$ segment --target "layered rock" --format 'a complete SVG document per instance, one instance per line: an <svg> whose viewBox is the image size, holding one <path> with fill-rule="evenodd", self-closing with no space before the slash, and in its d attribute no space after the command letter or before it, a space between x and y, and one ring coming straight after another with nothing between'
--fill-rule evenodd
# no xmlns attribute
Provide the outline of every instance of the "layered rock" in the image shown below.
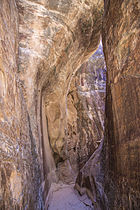
<svg viewBox="0 0 140 210"><path fill-rule="evenodd" d="M27 109L22 90L22 84L17 74L18 70L17 58L18 56L18 13L15 1L13 0L0 1L0 209L4 210L7 209L11 210L16 209L41 209L41 199L39 193L40 189L40 171L39 164L36 151L36 147L34 139L32 135L32 131L30 125L30 119L28 114Z"/></svg>
<svg viewBox="0 0 140 210"><path fill-rule="evenodd" d="M1 85L0 96L1 94L1 130L2 140L1 177L2 182L1 186L1 204L2 208L17 208L36 209L41 208L39 197L40 191L40 185L44 193L44 197L46 198L51 182L56 180L55 169L55 165L52 154L52 150L59 160L67 157L63 152L66 125L66 100L72 75L78 68L90 55L96 48L99 42L101 26L101 20L103 9L103 1L77 1L42 1L44 0L32 1L27 0L11 1L7 0L0 3L1 9L1 46L2 51L1 55L2 65L0 73ZM42 180L42 187L40 184L40 180ZM40 172L39 164L41 168L41 174ZM10 158L7 154L10 153ZM7 138L7 144L5 143Z"/></svg>
<svg viewBox="0 0 140 210"><path fill-rule="evenodd" d="M62 160L66 160L66 154L64 148L66 144L65 138L67 125L66 106L66 100L72 76L77 69L90 55L96 48L99 43L103 8L103 0L93 2L91 1L63 1L63 5L61 1L28 1L22 0L18 1L17 0L19 12L19 72L20 78L23 82L24 86L24 93L31 122L31 128L36 142L37 150L40 155L43 162L44 175L46 194L52 181L57 181L55 174L55 165ZM55 164L53 160L53 155L55 160ZM39 139L37 134L39 131Z"/></svg>
<svg viewBox="0 0 140 210"><path fill-rule="evenodd" d="M81 170L77 179L75 188L76 187L81 194L85 192L89 195L93 202L95 209L139 209L140 200L139 199L139 174L140 172L138 164L139 160L139 147L140 141L139 124L139 93L140 77L138 64L139 60L139 31L138 15L139 5L138 1L105 1L105 13L103 19L103 40L104 50L107 67L107 83L106 104L105 135L105 140L95 152L90 159Z"/></svg>
<svg viewBox="0 0 140 210"><path fill-rule="evenodd" d="M72 86L68 95L68 101L67 105L68 111L68 117L67 122L69 127L72 127L72 130L68 128L68 134L67 138L69 139L69 144L74 138L75 132L78 137L76 144L76 148L78 167L80 170L86 162L93 153L98 146L101 141L103 137L104 123L104 105L105 101L106 81L106 70L103 52L102 51L102 47L101 43L98 49L95 54L94 53L87 62L83 64L77 72L72 82ZM77 115L73 114L75 117L74 122L76 121L77 125L73 127L73 122L71 122L71 118L72 114L71 105L69 102L70 101L69 97L73 99L70 103L72 103L77 111ZM77 93L77 99L74 98Z"/></svg>
<svg viewBox="0 0 140 210"><path fill-rule="evenodd" d="M80 168L76 181L75 188L79 191L81 195L87 193L91 199L94 205L94 209L103 209L104 203L106 200L106 196L102 185L103 179L103 174L101 166L102 159L101 161L102 148L104 135L104 107L105 103L106 81L106 69L104 57L102 49L102 45L100 45L96 53L92 56L88 62L88 66L91 68L85 68L86 70L84 74L87 74L88 80L82 80L82 85L87 81L86 87L90 90L87 95L86 99L88 99L86 105L88 105L89 109L87 114L89 118L90 122L85 117L83 113L82 118L78 120L79 132L81 136L82 130L83 128L85 135L82 136L84 138L80 138L78 143L81 145L81 150L76 154L81 155L82 160L85 156L83 163ZM78 110L78 115L82 112L88 111L85 105L83 110ZM80 122L84 121L88 126L82 126ZM85 147L89 153L82 153ZM92 136L87 134L91 132ZM77 101L80 103L80 100ZM86 143L85 141L86 138Z"/></svg>
<svg viewBox="0 0 140 210"><path fill-rule="evenodd" d="M105 11L103 19L103 41L105 57L108 71L107 76L107 94L106 101L105 142L98 147L103 135L103 94L96 90L100 82L95 84L95 76L90 69L97 65L91 63L98 60L92 58L88 64L84 64L76 74L77 69L84 63L96 49L99 43L102 22L103 0L71 0L65 1L45 0L0 0L0 141L0 209L43 209L41 198L41 189L43 190L45 200L48 193L51 183L69 176L75 176L80 169L76 187L82 194L85 190L91 198L96 209L139 209L139 144L139 84L139 31L139 4L138 0L105 0ZM68 182L74 181L72 177Z"/></svg>
<svg viewBox="0 0 140 210"><path fill-rule="evenodd" d="M65 139L66 145L65 143L64 151L66 156L64 160L61 161L58 168L63 168L63 176L61 178L62 180L66 179L68 182L68 175L65 171L71 171L71 174L69 174L69 177L74 180L75 177L79 171L97 148L100 142L103 138L104 122L104 116L105 84L106 74L105 63L101 44L98 49L94 55L85 63L78 70L72 79L70 87L67 98L67 126Z"/></svg>
<svg viewBox="0 0 140 210"><path fill-rule="evenodd" d="M140 44L139 35L140 31L139 24L139 16L140 2L136 0L125 1L110 0L112 1L105 1L105 12L103 22L103 38L104 50L107 67L107 87L106 110L106 132L104 149L104 153L106 153L106 158L104 162L105 168L105 191L108 197L109 209L139 209L140 205L140 196L139 192L140 186L139 176L140 172L139 164L140 130L139 104L140 100L140 78L139 63L140 57L139 48Z"/></svg>

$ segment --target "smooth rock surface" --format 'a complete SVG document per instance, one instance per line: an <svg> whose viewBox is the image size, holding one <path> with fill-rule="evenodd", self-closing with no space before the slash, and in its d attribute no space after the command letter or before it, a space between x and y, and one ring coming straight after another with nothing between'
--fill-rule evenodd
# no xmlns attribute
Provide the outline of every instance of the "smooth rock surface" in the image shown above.
<svg viewBox="0 0 140 210"><path fill-rule="evenodd" d="M90 201L86 195L82 196L79 195L78 192L73 189L74 185L58 184L53 184L50 189L52 194L50 197L50 199L49 204L47 209L50 210L93 210L92 202Z"/></svg>

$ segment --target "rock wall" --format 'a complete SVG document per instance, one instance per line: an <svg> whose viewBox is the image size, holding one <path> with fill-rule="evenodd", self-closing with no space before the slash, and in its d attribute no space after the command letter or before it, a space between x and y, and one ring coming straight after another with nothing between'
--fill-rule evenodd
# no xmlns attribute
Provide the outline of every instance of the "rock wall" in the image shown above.
<svg viewBox="0 0 140 210"><path fill-rule="evenodd" d="M97 147L103 135L103 119L102 108L103 96L101 92L96 93L95 89L99 84L92 83L92 79L96 79L94 74L92 78L89 66L95 66L93 58L89 64L84 64L76 74L77 69L87 60L96 49L99 43L102 24L103 0L70 0L66 1L46 0L0 0L0 7L0 154L0 209L42 209L41 190L43 191L45 201L52 181L57 181L57 174L60 179L73 174L73 178L80 169L76 187L81 193L85 190L91 198L96 209L139 209L139 144L139 124L139 87L140 83L139 66L139 5L138 0L105 0L105 10L103 18L103 28L102 32L104 51L107 68L107 90L106 103L105 140ZM66 172L67 163L70 170ZM101 109L97 110L100 105ZM98 147L97 151L93 151Z"/></svg>
<svg viewBox="0 0 140 210"><path fill-rule="evenodd" d="M139 23L139 17L140 2L136 0L125 1L109 0L111 1L105 0L105 12L103 20L103 38L104 50L107 68L107 87L106 110L106 129L104 151L106 154L105 169L106 167L105 180L105 190L108 196L109 206L110 209L140 209L140 196L139 192L140 186L139 176L140 172L139 164L140 158L139 154L140 142L140 118L139 114L140 100L140 73L139 66L140 54L139 50L140 42L139 36L140 32Z"/></svg>
<svg viewBox="0 0 140 210"><path fill-rule="evenodd" d="M139 35L140 31L138 22L139 18L138 11L140 6L138 1L115 1L105 1L105 11L103 19L103 29L102 33L105 58L107 66L107 82L106 103L105 134L105 140L93 154L89 160L81 170L77 178L75 187L81 194L86 192L92 200L95 209L139 209L140 204L139 195L139 174L140 172L138 162L139 164L139 147L140 143L139 122L139 97L140 73L138 65L140 56L139 55Z"/></svg>
<svg viewBox="0 0 140 210"><path fill-rule="evenodd" d="M104 124L104 105L105 101L106 81L106 70L103 52L101 43L97 50L90 58L86 63L84 63L76 73L72 82L74 83L72 88L70 88L69 96L74 99L72 102L77 110L77 117L75 114L75 118L77 125L74 135L67 135L70 143L74 138L75 132L78 136L76 148L77 158L76 157L79 167L77 168L81 169L86 162L93 153L100 143L103 138ZM69 114L69 108L70 106L68 102L68 121L67 119L68 126L72 126L69 119L72 115L72 110ZM77 93L77 98L75 102L74 97ZM68 130L68 132L73 132L74 126L72 130ZM76 92L72 89L73 87L76 88Z"/></svg>
<svg viewBox="0 0 140 210"><path fill-rule="evenodd" d="M42 166L43 175L45 182L43 184L45 192L45 198L52 180L52 178L57 181L55 174L50 172L55 170L55 166L53 163L53 155L56 163L66 158L66 154L64 153L66 130L67 125L66 118L66 100L72 76L81 64L86 60L99 44L103 9L103 1L101 0L93 2L91 1L63 1L63 5L61 1L42 1L44 0L34 1L21 0L17 2L19 13L19 70L18 68L20 79L22 80L24 87L24 93L26 100L27 107L31 122L31 127L34 139L36 139L36 145L38 154L40 154L40 161ZM49 154L45 150L50 151Z"/></svg>
<svg viewBox="0 0 140 210"><path fill-rule="evenodd" d="M98 146L100 142L103 137L104 123L104 114L105 92L105 84L106 74L105 63L101 44L98 49L94 55L85 63L78 69L76 73L72 79L70 87L67 98L67 123L64 149L65 157L58 165L58 169L63 168L63 176L60 178L63 180L69 181L70 177L75 182L75 177L79 171L90 157ZM67 167L69 164L69 168Z"/></svg>
<svg viewBox="0 0 140 210"><path fill-rule="evenodd" d="M102 150L104 135L104 116L105 108L104 110L105 103L106 81L106 69L104 57L101 43L98 49L88 62L86 68L84 68L84 75L88 75L81 78L82 86L78 87L80 89L81 97L77 100L79 105L81 102L81 98L87 100L86 104L82 99L83 105L83 109L77 109L80 116L77 121L77 124L79 128L79 133L80 137L78 143L80 146L80 150L77 151L78 158L80 155L80 160L77 161L81 163L78 172L79 172L76 180L75 187L79 192L81 194L87 193L91 199L94 205L94 209L103 209L106 201L106 196L104 192L103 186L103 177L104 175L101 168L101 158Z"/></svg>
<svg viewBox="0 0 140 210"><path fill-rule="evenodd" d="M32 132L30 124L30 119L28 114L26 105L22 89L22 84L18 76L18 65L17 61L18 53L18 13L15 1L13 0L4 0L0 2L0 209L4 210L7 209L11 210L16 209L41 209L41 198L39 194L40 182L40 172L39 163L37 157L35 141L32 135Z"/></svg>
<svg viewBox="0 0 140 210"><path fill-rule="evenodd" d="M1 120L1 145L2 154L1 163L1 204L2 208L17 208L36 209L41 208L40 199L40 186L44 193L44 198L46 198L51 182L57 179L55 175L49 172L56 171L51 149L61 160L63 150L66 126L66 100L72 75L78 68L90 55L95 50L99 43L103 9L103 0L94 1L64 1L46 1L40 0L36 1L24 0L14 1L4 0L0 2L1 38L1 66L0 70L1 88L0 92L1 100L1 110L0 114Z"/></svg>

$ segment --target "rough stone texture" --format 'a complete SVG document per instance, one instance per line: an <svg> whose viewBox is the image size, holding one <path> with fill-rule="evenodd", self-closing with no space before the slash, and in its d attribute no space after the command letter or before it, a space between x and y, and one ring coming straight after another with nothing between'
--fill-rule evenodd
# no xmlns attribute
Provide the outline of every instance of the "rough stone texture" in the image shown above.
<svg viewBox="0 0 140 210"><path fill-rule="evenodd" d="M140 169L139 165L140 159L140 105L140 71L139 67L140 55L140 29L139 25L140 21L140 2L137 0L124 1L112 0L105 0L105 12L103 22L103 38L104 50L107 67L107 87L106 110L106 132L104 150L106 154L106 158L104 162L106 171L105 172L105 191L107 195L110 209L140 209Z"/></svg>
<svg viewBox="0 0 140 210"><path fill-rule="evenodd" d="M139 17L138 12L140 5L137 1L115 1L105 1L105 13L103 19L103 40L104 50L107 67L107 88L106 99L105 140L91 157L90 159L81 170L77 178L75 187L81 194L85 192L88 194L93 202L95 209L140 209L140 196L139 192L140 186L139 176L140 172L139 165L140 131L139 127L140 123L139 120L140 82L139 60L140 58L139 48L140 44L139 37L140 30L139 25Z"/></svg>
<svg viewBox="0 0 140 210"><path fill-rule="evenodd" d="M93 101L80 95L81 91L70 85L77 79L78 73L71 84L71 80L76 71L98 46L102 21L103 5L103 0L32 0L16 0L17 8L14 0L0 0L0 7L0 154L0 209L41 209L40 186L43 191L45 200L52 182L57 181L55 170L58 163L68 159L69 166L74 165L74 170L82 167L96 147L102 132L97 136L97 129L91 130L92 125L99 125L99 118L96 123L89 119L93 117L87 104L92 105ZM94 203L97 199L98 204L97 208L106 209L139 209L139 179L139 135L139 118L139 87L140 83L139 64L139 0L105 0L105 13L103 19L103 41L105 57L108 71L107 80L106 115L106 132L104 145L98 148L81 170L77 180L77 187L82 194L83 185ZM85 76L82 72L82 82L86 88ZM75 165L72 154L79 160ZM93 173L85 178L85 171ZM72 103L78 107L76 111L73 107ZM82 114L77 111L87 109ZM88 146L87 138L93 147ZM73 145L69 139L74 138ZM96 179L102 175L100 182ZM108 199L108 207L106 203L106 194ZM68 92L72 88L75 93ZM84 65L81 71L85 72ZM73 112L77 117L77 123ZM80 186L78 179L82 181ZM102 199L98 201L98 195ZM78 103L78 99L83 103ZM91 136L95 137L94 141ZM97 185L98 189L94 190Z"/></svg>
<svg viewBox="0 0 140 210"><path fill-rule="evenodd" d="M75 187L80 193L80 194L87 193L91 199L94 205L94 209L102 209L103 207L102 202L105 202L102 200L107 198L104 194L104 190L102 186L103 174L101 170L101 157L103 140L104 124L104 112L106 84L106 70L103 52L101 44L96 52L93 56L92 56L88 62L88 66L84 70L84 75L88 74L87 75L87 79L81 77L82 84L81 89L86 90L81 92L82 97L87 100L86 107L84 102L83 104L85 108L78 110L78 114L82 114L82 118L78 119L77 123L79 127L79 135L81 135L83 130L86 135L82 135L82 138L79 139L80 151L79 149L77 153L79 157L81 155L80 161L81 159L83 164L80 164L80 171L77 177ZM86 112L88 116L89 120L85 117L84 112ZM83 152L85 147L88 152ZM80 103L81 103L81 100L76 100ZM84 121L83 125L80 123ZM89 90L87 93L87 89ZM104 197L101 199L99 198ZM89 109L86 108L89 107ZM86 143L85 141L86 138Z"/></svg>
<svg viewBox="0 0 140 210"><path fill-rule="evenodd" d="M80 170L98 146L100 142L103 137L104 123L104 105L105 101L106 81L106 70L104 58L101 44L96 52L87 62L83 64L77 72L73 79L71 87L68 95L67 110L68 114L67 123L68 128L67 133L68 144L70 144L67 149L68 151L72 149L73 140L77 134L77 140L75 140L75 151L77 156L76 159ZM76 113L72 110L75 108ZM73 157L73 153L69 156ZM76 125L73 124L76 122ZM71 119L73 116L73 120Z"/></svg>
<svg viewBox="0 0 140 210"><path fill-rule="evenodd" d="M17 1L19 13L19 57L18 61L19 67L18 69L20 78L23 82L24 90L24 96L26 99L27 107L31 122L31 127L34 139L36 139L36 145L38 154L40 154L40 159L44 161L40 164L43 165L42 172L44 169L44 177L45 183L43 183L46 198L51 181L57 181L57 177L55 175L55 165L53 160L52 151L55 158L55 162L59 162L64 159L66 159L66 156L64 148L66 144L65 138L67 125L66 106L66 100L72 76L78 68L90 55L97 47L99 43L102 20L103 6L103 0L90 1L82 1L78 0L70 1L46 1L40 0L36 1L22 0ZM39 139L37 135L39 131Z"/></svg>
<svg viewBox="0 0 140 210"><path fill-rule="evenodd" d="M19 79L17 74L18 36L18 17L17 8L14 0L4 0L0 2L0 209L4 210L23 209L27 208L30 209L40 209L41 207L39 195L40 177L39 167L37 158L35 142L32 136L32 132L30 126L30 121L27 110L25 101L22 92L22 85Z"/></svg>
<svg viewBox="0 0 140 210"><path fill-rule="evenodd" d="M1 172L0 204L2 209L19 209L41 209L40 196L40 186L44 192L44 198L46 198L51 182L57 179L55 172L55 166L50 145L57 156L61 156L63 150L66 126L66 99L72 75L78 68L90 55L95 50L99 43L101 26L101 19L103 11L103 0L90 1L70 0L69 1L19 0L15 1L5 0L0 1L0 42L1 47L0 62L0 95L1 143Z"/></svg>
<svg viewBox="0 0 140 210"><path fill-rule="evenodd" d="M65 153L64 159L61 159L61 163L59 161L57 169L61 180L68 182L73 180L74 181L77 174L96 149L103 138L104 122L104 113L105 95L106 71L104 58L101 44L98 49L94 55L85 63L81 66L72 79L70 87L67 98L67 128L64 141L65 141L65 145L63 149L64 150L62 154Z"/></svg>
<svg viewBox="0 0 140 210"><path fill-rule="evenodd" d="M77 177L75 185L75 190L76 188L79 192L81 196L82 195L86 193L91 200L93 204L94 209L97 210L104 210L108 209L108 202L107 197L104 191L103 183L104 179L104 173L102 169L102 162L103 144L103 140L102 140L99 146L89 159L84 166L80 171Z"/></svg>

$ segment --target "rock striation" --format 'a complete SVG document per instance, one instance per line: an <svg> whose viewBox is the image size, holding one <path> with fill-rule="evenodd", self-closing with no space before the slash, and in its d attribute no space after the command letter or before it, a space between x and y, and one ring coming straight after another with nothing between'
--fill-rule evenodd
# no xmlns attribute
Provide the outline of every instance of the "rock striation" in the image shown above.
<svg viewBox="0 0 140 210"><path fill-rule="evenodd" d="M99 43L103 9L103 0L98 0L93 2L91 1L63 1L25 0L13 1L7 0L0 1L0 19L1 23L0 30L0 43L1 49L0 60L0 74L1 84L0 97L1 102L0 106L1 150L1 172L0 208L5 209L9 208L14 209L18 208L25 209L42 209L41 191L43 191L45 200L49 190L52 181L58 181L55 172L56 169L55 156L59 159L64 158L63 152L66 124L66 100L72 76L80 66L96 49Z"/></svg>
<svg viewBox="0 0 140 210"><path fill-rule="evenodd" d="M99 47L93 56L88 61L88 65L85 69L84 74L87 74L87 79L84 81L85 78L82 78L82 83L81 89L84 86L85 92L80 91L83 99L83 93L87 96L85 97L87 101L86 105L90 107L88 111L85 105L83 109L84 110L77 110L80 115L82 112L82 117L78 122L80 133L81 136L82 132L82 128L84 131L83 138L80 138L79 143L82 149L76 153L83 159L82 162L84 164L80 164L79 171L76 181L75 187L79 192L82 196L85 192L90 197L94 205L94 209L103 209L102 201L104 203L101 198L106 199L102 185L103 177L103 173L101 170L101 158L102 148L104 136L104 116L106 84L106 69L102 46L100 43ZM87 114L91 122L85 117L83 113L89 111L91 111ZM90 151L84 155L83 150L85 148ZM88 125L86 126L80 124L84 121ZM89 90L88 95L86 88L90 89ZM87 82L86 85L82 85L85 82ZM92 131L92 135L88 135ZM85 141L87 135L87 139L85 143ZM82 100L78 100L78 102L80 101ZM87 141L87 146L86 144Z"/></svg>
<svg viewBox="0 0 140 210"><path fill-rule="evenodd" d="M106 101L105 118L105 138L98 148L93 154L89 160L81 170L77 178L75 186L81 194L86 192L92 200L95 209L139 209L140 203L139 196L140 198L139 191L140 187L139 176L140 170L138 165L139 161L139 147L140 143L139 122L139 104L140 98L139 94L140 90L140 83L139 58L140 60L139 51L139 35L140 31L139 24L139 16L138 11L140 6L138 1L111 1L105 0L105 10L103 18L103 28L102 32L104 53L107 67Z"/></svg>
<svg viewBox="0 0 140 210"><path fill-rule="evenodd" d="M139 177L140 172L139 167L140 126L139 107L140 96L139 47L140 43L139 38L139 14L140 4L138 0L35 0L0 0L0 7L0 209L4 210L23 209L47 209L49 192L52 182L62 181L68 184L76 180L76 187L82 195L85 191L93 202L95 209L139 209L140 186ZM107 69L105 120L105 136L103 132L104 127L105 65L100 45L98 49L102 31L103 47ZM91 55L97 50L95 54Z"/></svg>
<svg viewBox="0 0 140 210"><path fill-rule="evenodd" d="M22 83L18 76L18 61L17 63L18 55L18 12L15 0L4 0L0 2L0 209L4 210L7 209L11 210L16 209L24 209L28 206L28 209L41 209L41 198L39 194L40 190L40 184L41 180L40 173L40 168L37 155L36 149L36 145L33 137L31 128L30 119L28 112L26 103L22 89Z"/></svg>
<svg viewBox="0 0 140 210"><path fill-rule="evenodd" d="M75 181L75 178L79 171L90 157L98 146L100 142L103 138L104 122L104 110L105 100L106 78L106 70L102 47L101 43L98 49L95 54L90 57L90 59L81 66L73 77L72 79L67 97L66 108L66 120L67 124L64 141L65 143L61 155L61 160L58 164L57 170L62 180L68 182Z"/></svg>
<svg viewBox="0 0 140 210"><path fill-rule="evenodd" d="M139 164L140 158L139 154L140 142L140 118L139 114L140 90L140 74L139 65L140 55L139 50L140 43L139 34L140 36L139 18L140 2L136 0L130 1L105 0L105 12L103 20L103 41L104 51L107 68L107 79L106 116L106 125L104 149L105 157L104 165L105 169L105 191L107 195L109 204L109 209L139 209L140 205L140 196L139 192L140 186L139 176L140 172Z"/></svg>

